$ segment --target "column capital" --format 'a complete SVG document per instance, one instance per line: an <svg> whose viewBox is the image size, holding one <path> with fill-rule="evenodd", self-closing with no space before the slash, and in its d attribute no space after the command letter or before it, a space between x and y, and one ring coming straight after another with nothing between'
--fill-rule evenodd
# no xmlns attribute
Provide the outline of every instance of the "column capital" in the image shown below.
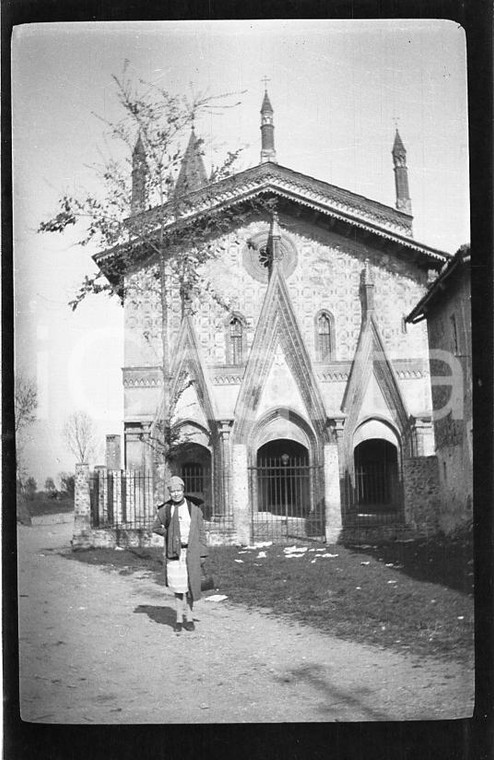
<svg viewBox="0 0 494 760"><path fill-rule="evenodd" d="M234 420L232 419L223 419L218 421L218 426L220 435L224 437L230 434L232 429Z"/></svg>
<svg viewBox="0 0 494 760"><path fill-rule="evenodd" d="M410 425L413 429L422 428L427 428L431 427L432 423L432 416L428 413L423 415L417 416L410 415L409 419Z"/></svg>
<svg viewBox="0 0 494 760"><path fill-rule="evenodd" d="M337 417L329 418L329 416L326 420L326 425L331 434L336 440L340 439L343 433L346 419L345 417Z"/></svg>

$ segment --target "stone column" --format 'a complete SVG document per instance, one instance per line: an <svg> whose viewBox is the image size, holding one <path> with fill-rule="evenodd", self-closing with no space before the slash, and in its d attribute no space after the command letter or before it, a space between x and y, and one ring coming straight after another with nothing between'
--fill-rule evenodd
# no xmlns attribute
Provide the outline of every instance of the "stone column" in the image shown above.
<svg viewBox="0 0 494 760"><path fill-rule="evenodd" d="M325 518L326 524L325 528L326 540L329 543L336 543L340 535L342 526L340 483L340 478L338 448L336 441L332 441L324 444L324 471L325 493Z"/></svg>
<svg viewBox="0 0 494 760"><path fill-rule="evenodd" d="M325 492L326 542L335 543L339 538L342 527L342 504L341 483L344 477L344 469L341 455L341 451L345 420L344 418L327 419L327 425L329 433L329 440L324 445L324 478Z"/></svg>
<svg viewBox="0 0 494 760"><path fill-rule="evenodd" d="M233 518L237 541L244 545L248 545L251 540L251 525L249 503L249 489L248 472L247 447L242 444L235 444L232 449L232 471L234 475L231 482L231 494L233 510Z"/></svg>
<svg viewBox="0 0 494 760"><path fill-rule="evenodd" d="M74 525L72 543L73 547L90 547L89 535L91 528L91 514L90 495L89 472L89 465L85 464L76 464L74 500Z"/></svg>
<svg viewBox="0 0 494 760"><path fill-rule="evenodd" d="M219 509L220 513L223 518L233 517L233 511L231 487L232 474L230 436L233 424L233 420L220 420L219 425L220 446L221 490Z"/></svg>

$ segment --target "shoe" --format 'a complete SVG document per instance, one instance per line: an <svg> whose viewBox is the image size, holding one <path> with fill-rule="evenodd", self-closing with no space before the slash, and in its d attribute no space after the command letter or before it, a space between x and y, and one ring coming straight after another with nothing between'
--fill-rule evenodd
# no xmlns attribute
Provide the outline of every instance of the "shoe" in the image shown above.
<svg viewBox="0 0 494 760"><path fill-rule="evenodd" d="M176 633L178 633L182 631L182 623L177 622L177 623L174 624L173 631Z"/></svg>
<svg viewBox="0 0 494 760"><path fill-rule="evenodd" d="M195 630L195 626L193 621L186 621L188 622L184 622L183 627L186 631L193 631Z"/></svg>

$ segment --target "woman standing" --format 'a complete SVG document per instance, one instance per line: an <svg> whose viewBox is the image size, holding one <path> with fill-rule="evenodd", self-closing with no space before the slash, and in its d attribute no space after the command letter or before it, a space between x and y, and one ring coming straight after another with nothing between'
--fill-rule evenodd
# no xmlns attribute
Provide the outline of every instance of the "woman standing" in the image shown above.
<svg viewBox="0 0 494 760"><path fill-rule="evenodd" d="M195 629L192 611L194 602L201 597L201 568L208 554L201 509L191 502L184 498L184 481L180 478L174 475L167 484L171 499L160 506L152 531L164 537L164 558L166 574L166 585L175 593L176 620L174 631L179 633L183 628L189 632Z"/></svg>

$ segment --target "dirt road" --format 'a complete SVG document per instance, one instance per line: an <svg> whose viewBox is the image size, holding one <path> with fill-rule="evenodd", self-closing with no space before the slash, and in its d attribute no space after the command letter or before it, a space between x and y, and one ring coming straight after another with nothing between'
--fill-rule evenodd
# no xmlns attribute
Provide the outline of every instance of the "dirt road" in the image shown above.
<svg viewBox="0 0 494 760"><path fill-rule="evenodd" d="M149 574L123 576L104 569L65 559L59 552L70 545L71 523L56 525L19 526L19 587L21 707L22 720L41 723L80 724L215 723L424 720L470 717L473 709L473 671L456 663L411 658L374 647L350 643L301 625L287 623L260 611L253 613L225 602L200 601L195 608L196 632L173 634L173 601L168 591L158 586Z"/></svg>

